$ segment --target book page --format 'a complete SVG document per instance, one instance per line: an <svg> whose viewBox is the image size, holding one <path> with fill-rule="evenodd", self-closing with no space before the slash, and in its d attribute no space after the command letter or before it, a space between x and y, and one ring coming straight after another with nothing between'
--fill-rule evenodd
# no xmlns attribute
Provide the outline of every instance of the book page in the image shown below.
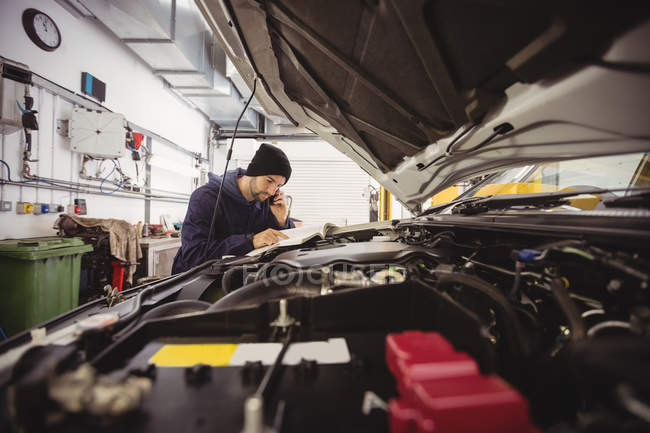
<svg viewBox="0 0 650 433"><path fill-rule="evenodd" d="M322 226L317 225L307 226L283 230L281 232L290 237L287 239L282 239L276 244L259 248L254 250L247 254L247 256L257 256L271 249L282 246L286 246L299 245L315 237L324 238L325 236L325 231L333 225L328 223Z"/></svg>

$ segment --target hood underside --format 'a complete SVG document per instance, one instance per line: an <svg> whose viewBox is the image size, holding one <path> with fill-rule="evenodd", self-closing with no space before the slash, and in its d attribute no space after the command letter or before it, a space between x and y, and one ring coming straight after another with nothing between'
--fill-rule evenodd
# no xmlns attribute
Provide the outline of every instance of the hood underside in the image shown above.
<svg viewBox="0 0 650 433"><path fill-rule="evenodd" d="M372 0L360 1L338 0L196 0L238 70L250 86L258 76L256 97L269 114L282 116L317 133L356 162L412 210L432 193L463 179L492 170L539 161L647 150L649 132L644 120L650 111L646 96L650 87L647 74L622 65L648 64L645 51L650 33L641 26L648 16L647 2L573 1L541 2L513 0ZM515 130L494 140L478 153L448 152L447 146L464 128L475 127L455 144L454 150L471 149L491 134L496 125L509 122ZM611 47L616 38L636 28L636 35L618 51ZM552 147L540 145L552 140Z"/></svg>

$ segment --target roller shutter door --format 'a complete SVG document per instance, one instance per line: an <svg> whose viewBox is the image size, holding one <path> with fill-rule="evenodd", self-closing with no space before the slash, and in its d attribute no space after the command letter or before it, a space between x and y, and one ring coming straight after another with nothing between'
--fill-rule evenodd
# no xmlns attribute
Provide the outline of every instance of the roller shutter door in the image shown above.
<svg viewBox="0 0 650 433"><path fill-rule="evenodd" d="M291 216L302 220L307 225L323 224L329 222L339 225L348 225L369 222L368 186L371 177L352 161L292 160L292 175L290 180L283 190L293 198ZM237 166L246 167L250 160L237 160Z"/></svg>

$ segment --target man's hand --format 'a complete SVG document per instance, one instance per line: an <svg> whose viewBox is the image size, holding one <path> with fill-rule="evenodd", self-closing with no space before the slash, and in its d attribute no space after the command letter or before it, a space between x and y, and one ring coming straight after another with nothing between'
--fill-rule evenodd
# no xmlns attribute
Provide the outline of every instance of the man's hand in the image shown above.
<svg viewBox="0 0 650 433"><path fill-rule="evenodd" d="M281 227L285 226L287 221L287 214L288 212L284 192L280 190L278 190L275 200L271 202L270 207L273 214Z"/></svg>
<svg viewBox="0 0 650 433"><path fill-rule="evenodd" d="M288 239L288 236L274 229L269 228L253 236L252 241L255 249L265 246L272 245L276 243L281 239Z"/></svg>

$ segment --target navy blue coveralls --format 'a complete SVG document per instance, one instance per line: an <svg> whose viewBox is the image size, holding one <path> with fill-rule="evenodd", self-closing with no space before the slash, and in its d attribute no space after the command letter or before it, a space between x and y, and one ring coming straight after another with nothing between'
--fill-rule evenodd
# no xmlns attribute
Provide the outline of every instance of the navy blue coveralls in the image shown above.
<svg viewBox="0 0 650 433"><path fill-rule="evenodd" d="M216 217L214 233L208 251L208 259L219 258L224 255L243 256L253 249L252 236L269 228L280 230L296 227L289 217L285 226L280 226L270 209L269 201L260 202L256 200L248 202L238 187L237 178L247 174L243 168L227 171L219 207ZM192 192L181 233L182 245L174 259L172 273L177 274L200 264L204 261L205 248L213 211L222 177L208 173L209 182Z"/></svg>

